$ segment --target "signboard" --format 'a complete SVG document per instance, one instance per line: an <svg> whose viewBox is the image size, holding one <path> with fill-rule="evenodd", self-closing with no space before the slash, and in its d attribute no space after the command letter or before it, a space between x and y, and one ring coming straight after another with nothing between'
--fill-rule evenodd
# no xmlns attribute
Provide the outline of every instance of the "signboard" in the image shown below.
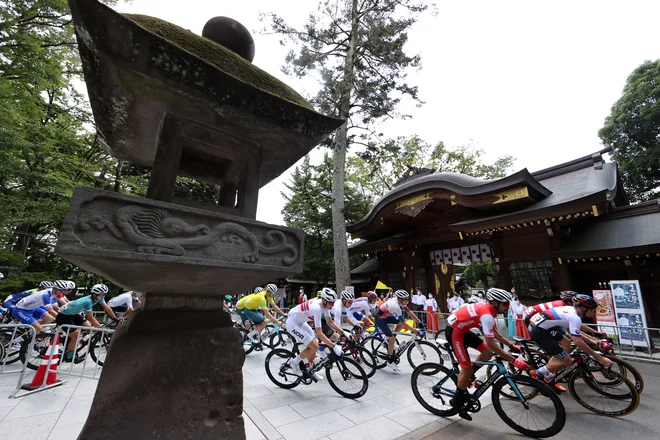
<svg viewBox="0 0 660 440"><path fill-rule="evenodd" d="M642 330L647 327L646 317L641 295L641 290L638 280L629 280L625 281L611 281L610 284L612 291L616 321L619 328L619 334L620 342L624 344L630 344L635 346L650 347L650 342L648 331Z"/></svg>
<svg viewBox="0 0 660 440"><path fill-rule="evenodd" d="M354 287L355 286L346 286L344 290L348 292L353 294L353 295L355 294Z"/></svg>
<svg viewBox="0 0 660 440"><path fill-rule="evenodd" d="M595 317L600 331L605 333L612 337L617 336L616 329L615 330L616 322L615 311L611 291L609 290L595 290L592 291L594 299L596 300L598 304ZM610 326L606 325L610 323Z"/></svg>

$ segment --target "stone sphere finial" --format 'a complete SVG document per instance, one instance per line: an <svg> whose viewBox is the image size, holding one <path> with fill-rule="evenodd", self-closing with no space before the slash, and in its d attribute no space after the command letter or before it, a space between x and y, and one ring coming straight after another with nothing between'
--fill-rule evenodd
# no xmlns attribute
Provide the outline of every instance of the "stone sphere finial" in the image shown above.
<svg viewBox="0 0 660 440"><path fill-rule="evenodd" d="M254 41L248 29L237 21L231 18L222 16L211 18L205 25L202 32L202 36L223 46L250 62L254 59L255 51L255 46Z"/></svg>

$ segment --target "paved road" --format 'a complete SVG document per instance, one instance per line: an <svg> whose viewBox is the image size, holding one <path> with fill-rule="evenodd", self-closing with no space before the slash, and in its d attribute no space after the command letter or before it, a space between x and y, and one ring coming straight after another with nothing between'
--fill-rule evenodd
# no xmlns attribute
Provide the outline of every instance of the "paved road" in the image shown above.
<svg viewBox="0 0 660 440"><path fill-rule="evenodd" d="M568 393L561 397L567 412L567 423L562 433L552 438L588 440L660 439L660 416L658 412L660 405L660 368L659 364L634 363L645 379L645 388L641 397L640 405L634 413L622 418L613 418L600 416L589 412L576 403ZM461 421L452 424L424 438L424 440L448 439L457 440L503 440L527 438L512 430L499 419L492 406L488 406L479 413L475 414L473 422Z"/></svg>

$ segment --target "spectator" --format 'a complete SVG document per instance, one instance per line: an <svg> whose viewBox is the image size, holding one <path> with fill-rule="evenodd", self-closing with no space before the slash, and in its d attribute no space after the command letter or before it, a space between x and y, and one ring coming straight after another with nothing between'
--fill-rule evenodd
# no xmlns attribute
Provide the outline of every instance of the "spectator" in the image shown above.
<svg viewBox="0 0 660 440"><path fill-rule="evenodd" d="M438 330L438 324L437 317L438 305L432 294L428 292L428 299L425 299L423 306L427 313L422 313L425 319L424 324L428 326L429 331L436 333Z"/></svg>
<svg viewBox="0 0 660 440"><path fill-rule="evenodd" d="M452 298L450 293L448 293L448 304L449 312L452 313L457 310L465 303L463 299L461 298L457 292L454 292Z"/></svg>
<svg viewBox="0 0 660 440"><path fill-rule="evenodd" d="M425 309L424 305L425 301L425 298L421 290L421 289L418 288L412 297L413 309L418 315L419 316L423 315L423 313Z"/></svg>
<svg viewBox="0 0 660 440"><path fill-rule="evenodd" d="M478 302L483 303L487 302L486 297L485 299L484 292L482 291L478 291L477 295L478 299Z"/></svg>
<svg viewBox="0 0 660 440"><path fill-rule="evenodd" d="M301 304L308 300L307 296L305 293L304 288L305 287L301 286L299 291L299 295L297 301L298 304Z"/></svg>

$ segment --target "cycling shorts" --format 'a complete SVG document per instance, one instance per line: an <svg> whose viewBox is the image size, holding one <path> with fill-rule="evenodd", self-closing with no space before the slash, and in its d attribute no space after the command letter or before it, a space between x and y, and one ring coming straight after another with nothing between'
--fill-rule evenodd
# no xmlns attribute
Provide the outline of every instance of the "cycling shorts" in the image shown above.
<svg viewBox="0 0 660 440"><path fill-rule="evenodd" d="M537 343L541 349L551 356L555 356L559 359L566 359L568 355L559 343L563 338L563 334L559 331L553 330L549 330L530 325L529 328L531 339Z"/></svg>
<svg viewBox="0 0 660 440"><path fill-rule="evenodd" d="M477 335L468 329L463 331L457 330L450 326L445 327L445 334L447 341L450 341L455 354L462 368L468 368L472 367L472 364L467 347L475 349L481 352L487 349L487 344Z"/></svg>
<svg viewBox="0 0 660 440"><path fill-rule="evenodd" d="M21 309L16 307L12 309L12 316L16 319L23 324L31 325L38 321L42 319L44 315L48 313L45 308L39 307L31 310Z"/></svg>
<svg viewBox="0 0 660 440"><path fill-rule="evenodd" d="M380 318L375 316L375 322L377 326L383 334L383 335L388 337L393 336L393 334L389 324L394 324L394 325L398 324L402 321L395 316L391 315L389 316Z"/></svg>
<svg viewBox="0 0 660 440"><path fill-rule="evenodd" d="M314 340L316 336L315 331L310 327L308 323L304 321L301 323L290 319L286 321L287 331L299 342L306 346L310 344Z"/></svg>
<svg viewBox="0 0 660 440"><path fill-rule="evenodd" d="M81 326L88 319L82 314L66 315L62 313L59 313L56 318L55 321L57 325L72 325Z"/></svg>
<svg viewBox="0 0 660 440"><path fill-rule="evenodd" d="M263 323L265 319L265 317L256 311L247 309L245 308L236 310L237 314L241 317L243 321L250 321L257 325Z"/></svg>

